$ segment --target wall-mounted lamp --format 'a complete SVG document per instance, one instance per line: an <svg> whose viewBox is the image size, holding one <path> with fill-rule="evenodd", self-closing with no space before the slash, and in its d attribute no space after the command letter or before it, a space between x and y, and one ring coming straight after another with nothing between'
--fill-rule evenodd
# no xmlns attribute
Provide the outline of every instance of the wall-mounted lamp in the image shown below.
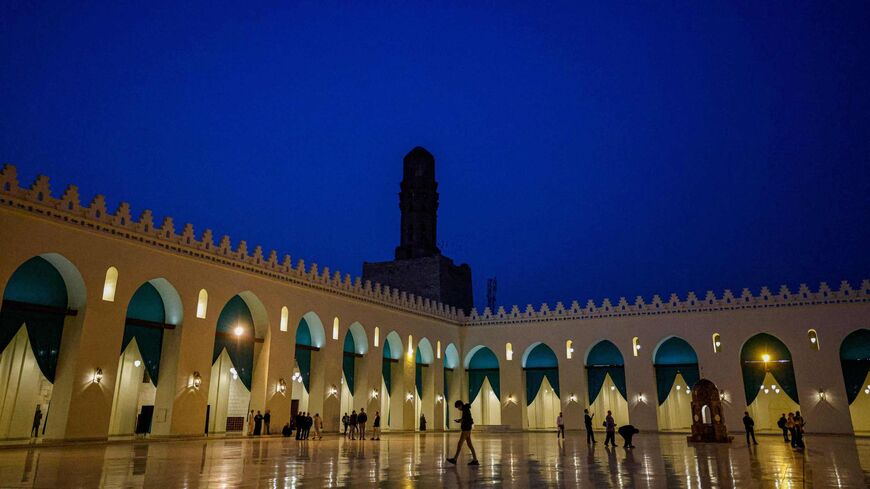
<svg viewBox="0 0 870 489"><path fill-rule="evenodd" d="M139 368L141 366L141 362L140 360L136 360L133 362L134 366L134 367Z"/></svg>
<svg viewBox="0 0 870 489"><path fill-rule="evenodd" d="M96 383L101 383L101 382L103 378L103 373L102 369L98 367L98 368L95 369L93 377L93 382Z"/></svg>
<svg viewBox="0 0 870 489"><path fill-rule="evenodd" d="M199 389L202 383L202 378L199 372L198 371L194 371L192 375L192 381L191 383L193 388L198 389Z"/></svg>
<svg viewBox="0 0 870 489"><path fill-rule="evenodd" d="M331 385L328 391L328 396L336 396L338 391L335 385Z"/></svg>
<svg viewBox="0 0 870 489"><path fill-rule="evenodd" d="M616 387L614 386L610 386L610 390L612 391L615 390Z"/></svg>
<svg viewBox="0 0 870 489"><path fill-rule="evenodd" d="M300 373L298 372L294 372L294 373L291 377L291 381L294 381L300 383L302 382L302 377Z"/></svg>
<svg viewBox="0 0 870 489"><path fill-rule="evenodd" d="M374 389L372 389L370 395L371 398L374 399L378 398L379 394L378 390Z"/></svg>
<svg viewBox="0 0 870 489"><path fill-rule="evenodd" d="M646 398L644 394L641 393L637 395L637 402L640 403L646 403Z"/></svg>
<svg viewBox="0 0 870 489"><path fill-rule="evenodd" d="M570 402L574 402L574 403L578 402L576 394L573 394L573 393L569 395L568 400Z"/></svg>
<svg viewBox="0 0 870 489"><path fill-rule="evenodd" d="M507 402L514 404L516 404L516 397L512 394L507 397Z"/></svg>
<svg viewBox="0 0 870 489"><path fill-rule="evenodd" d="M407 392L406 397L406 401L410 402L411 401L414 399L414 395L410 392Z"/></svg>
<svg viewBox="0 0 870 489"><path fill-rule="evenodd" d="M436 396L436 403L441 403L443 400L443 396L439 394L437 395Z"/></svg>
<svg viewBox="0 0 870 489"><path fill-rule="evenodd" d="M819 389L818 396L820 401L826 401L827 398L826 393L823 389Z"/></svg>
<svg viewBox="0 0 870 489"><path fill-rule="evenodd" d="M277 393L282 394L286 393L287 388L287 384L285 380L283 378L279 378L276 389Z"/></svg>

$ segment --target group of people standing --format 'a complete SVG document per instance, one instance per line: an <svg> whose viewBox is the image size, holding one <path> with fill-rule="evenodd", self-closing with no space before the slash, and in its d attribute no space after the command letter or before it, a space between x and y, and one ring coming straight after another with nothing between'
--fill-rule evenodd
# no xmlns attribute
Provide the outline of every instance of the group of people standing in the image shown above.
<svg viewBox="0 0 870 489"><path fill-rule="evenodd" d="M254 410L251 410L248 417L248 436L259 436L262 434L269 435L271 434L270 429L271 415L270 410L267 409L263 415L258 409L255 414Z"/></svg>
<svg viewBox="0 0 870 489"><path fill-rule="evenodd" d="M800 411L787 414L783 413L777 423L777 425L782 431L784 442L791 444L792 447L802 451L805 447L803 439L804 435L804 427L806 423L805 419L801 416ZM759 445L755 438L754 427L755 423L748 411L745 410L743 420L747 445Z"/></svg>
<svg viewBox="0 0 870 489"><path fill-rule="evenodd" d="M624 439L623 448L636 448L633 444L633 436L640 431L632 425L628 424L617 427L611 411L608 409L603 425L605 429L605 447L611 446L617 447L615 436L617 433ZM587 444L592 445L597 443L594 436L593 423L594 413L590 413L588 409L584 409L584 426L586 433L586 438ZM559 429L556 435L564 439L564 423L562 420L562 413L560 413L557 422Z"/></svg>
<svg viewBox="0 0 870 489"><path fill-rule="evenodd" d="M282 432L283 436L287 437L291 436L294 430L296 431L296 440L305 440L309 439L311 428L315 429L313 439L323 439L322 432L323 424L318 412L313 417L307 412L299 412L293 417L291 422L286 424Z"/></svg>
<svg viewBox="0 0 870 489"><path fill-rule="evenodd" d="M365 440L368 417L365 411L362 407L357 415L356 410L352 410L351 414L344 413L341 420L344 429L343 434L345 438ZM381 428L381 419L379 411L376 411L373 423L373 432L371 440L380 440Z"/></svg>

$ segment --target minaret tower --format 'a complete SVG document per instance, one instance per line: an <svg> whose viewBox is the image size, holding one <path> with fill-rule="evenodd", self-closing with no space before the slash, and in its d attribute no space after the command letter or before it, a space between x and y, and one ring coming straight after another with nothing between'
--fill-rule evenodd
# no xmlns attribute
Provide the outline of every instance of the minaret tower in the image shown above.
<svg viewBox="0 0 870 489"><path fill-rule="evenodd" d="M399 202L401 213L401 229L400 244L395 251L395 259L400 260L435 256L441 254L436 244L437 222L437 211L439 203L438 185L435 179L435 161L433 155L418 145L404 157L403 178L400 185Z"/></svg>

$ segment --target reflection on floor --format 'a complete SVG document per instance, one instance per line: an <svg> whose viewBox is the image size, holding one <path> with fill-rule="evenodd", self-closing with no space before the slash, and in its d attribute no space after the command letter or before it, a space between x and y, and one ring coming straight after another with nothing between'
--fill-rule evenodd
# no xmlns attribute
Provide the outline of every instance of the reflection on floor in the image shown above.
<svg viewBox="0 0 870 489"><path fill-rule="evenodd" d="M467 451L455 468L443 460L454 449L458 434L386 434L380 442L343 440L333 436L320 441L299 442L292 439L230 439L32 448L19 447L0 450L0 487L157 487L164 489L179 487L367 487L380 486L472 487L488 485L511 487L623 487L627 488L702 487L817 487L870 487L870 438L808 436L806 453L795 452L777 436L759 437L760 445L750 450L739 436L731 446L711 445L688 446L683 435L640 435L635 438L636 450L606 449L599 443L593 451L588 449L581 432L569 432L567 441L561 445L552 433L476 433L474 442L480 457L481 467L466 467Z"/></svg>

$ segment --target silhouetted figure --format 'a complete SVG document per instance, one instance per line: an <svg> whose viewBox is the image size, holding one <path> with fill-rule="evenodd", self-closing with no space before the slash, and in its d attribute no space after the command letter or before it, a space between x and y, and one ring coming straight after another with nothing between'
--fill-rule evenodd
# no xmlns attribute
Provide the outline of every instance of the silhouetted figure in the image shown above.
<svg viewBox="0 0 870 489"><path fill-rule="evenodd" d="M313 419L310 414L307 411L306 416L305 427L304 438L305 440L309 439L310 433L310 429L312 428L313 424Z"/></svg>
<svg viewBox="0 0 870 489"><path fill-rule="evenodd" d="M794 433L795 424L794 413L789 412L787 417L786 428L790 435L791 441L791 445L794 449L796 446L795 431Z"/></svg>
<svg viewBox="0 0 870 489"><path fill-rule="evenodd" d="M560 412L557 418L557 438L561 437L563 440L565 437L565 430L564 423L563 414L564 413Z"/></svg>
<svg viewBox="0 0 870 489"><path fill-rule="evenodd" d="M425 416L422 413L419 422L419 427L420 431L426 431L427 424Z"/></svg>
<svg viewBox="0 0 870 489"><path fill-rule="evenodd" d="M268 408L263 416L264 428L264 430L266 435L271 435L270 428L271 415L269 410Z"/></svg>
<svg viewBox="0 0 870 489"><path fill-rule="evenodd" d="M455 465L464 441L472 452L472 459L468 465L476 466L480 464L477 459L476 452L473 446L471 438L471 433L474 422L471 413L471 408L470 404L463 403L460 399L454 402L454 407L461 410L461 418L454 420L461 425L461 432L455 456L447 459L448 462Z"/></svg>
<svg viewBox="0 0 870 489"><path fill-rule="evenodd" d="M365 432L367 420L367 414L365 413L364 408L361 408L359 415L357 417L357 421L360 440L365 440Z"/></svg>
<svg viewBox="0 0 870 489"><path fill-rule="evenodd" d="M373 435L372 440L380 440L381 428L381 417L379 411L376 411L375 417L373 423Z"/></svg>
<svg viewBox="0 0 870 489"><path fill-rule="evenodd" d="M588 409L584 409L584 424L587 435L587 444L591 443L592 444L596 443L594 436L593 427L592 425L593 421L594 413L590 415Z"/></svg>
<svg viewBox="0 0 870 489"><path fill-rule="evenodd" d="M794 418L794 437L796 438L795 443L795 447L800 450L803 450L805 447L803 439L805 422L799 411L796 411Z"/></svg>
<svg viewBox="0 0 870 489"><path fill-rule="evenodd" d="M262 427L263 416L261 414L258 410L254 418L254 431L253 435L256 436L260 436Z"/></svg>
<svg viewBox="0 0 870 489"><path fill-rule="evenodd" d="M41 406L37 404L33 420L31 435L31 437L39 437L39 430L43 414L41 410Z"/></svg>
<svg viewBox="0 0 870 489"><path fill-rule="evenodd" d="M606 430L605 447L606 447L610 444L615 447L616 444L615 439L616 425L610 410L608 410L607 415L603 424Z"/></svg>
<svg viewBox="0 0 870 489"><path fill-rule="evenodd" d="M295 417L296 433L296 439L301 440L303 429L304 422L303 421L303 413L298 411Z"/></svg>
<svg viewBox="0 0 870 489"><path fill-rule="evenodd" d="M357 426L358 418L355 410L352 410L349 420L350 436L352 440L356 440Z"/></svg>
<svg viewBox="0 0 870 489"><path fill-rule="evenodd" d="M624 440L623 448L634 448L632 441L633 436L640 431L630 424L619 427L618 432Z"/></svg>
<svg viewBox="0 0 870 489"><path fill-rule="evenodd" d="M287 422L282 429L282 436L285 437L290 437L292 434L292 430L290 422Z"/></svg>
<svg viewBox="0 0 870 489"><path fill-rule="evenodd" d="M349 417L347 413L344 413L341 420L343 427L343 435L347 438L348 430Z"/></svg>
<svg viewBox="0 0 870 489"><path fill-rule="evenodd" d="M755 438L754 427L754 421L749 415L748 411L745 411L743 419L743 423L745 428L747 445L750 445L750 436L751 438L751 444L756 445L758 444Z"/></svg>
<svg viewBox="0 0 870 489"><path fill-rule="evenodd" d="M254 420L255 414L253 410L251 410L248 416L248 428L247 432L249 436L253 435L254 427Z"/></svg>
<svg viewBox="0 0 870 489"><path fill-rule="evenodd" d="M784 412L779 419L776 425L781 429L784 438L784 442L788 443L790 442L789 435L789 429L787 425L788 421Z"/></svg>

